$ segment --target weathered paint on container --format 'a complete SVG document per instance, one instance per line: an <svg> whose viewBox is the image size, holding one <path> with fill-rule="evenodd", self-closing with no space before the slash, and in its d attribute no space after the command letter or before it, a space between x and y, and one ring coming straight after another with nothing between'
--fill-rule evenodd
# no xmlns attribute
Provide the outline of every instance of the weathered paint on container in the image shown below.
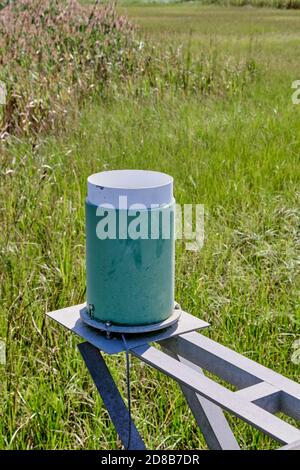
<svg viewBox="0 0 300 470"><path fill-rule="evenodd" d="M175 238L174 234L175 208L175 201L173 197L173 178L163 173L139 170L117 170L93 174L88 179L88 197L86 201L86 256L87 278L87 301L91 317L96 320L107 321L121 325L145 325L165 320L173 313L174 301ZM134 239L128 235L128 228L137 215L129 211L133 204L147 219L147 236ZM98 225L104 216L111 215L110 211L114 211L116 223L116 238L99 236ZM160 221L153 237L152 221ZM105 213L96 212L99 206L106 206ZM161 222L169 220L169 232L165 230L166 226ZM123 208L122 198L127 200L127 207ZM124 226L126 234L124 238Z"/></svg>
<svg viewBox="0 0 300 470"><path fill-rule="evenodd" d="M96 228L100 218L96 213L97 207L86 200L86 256L87 278L87 301L93 318L100 321L110 321L115 324L126 325L144 325L162 321L166 319L172 314L174 305L174 267L175 263L174 236L174 214L175 202L162 208L153 209L160 212L160 217L165 212L170 219L170 237L164 240L162 236L162 228L160 223L158 239L119 239L99 239L96 232ZM119 233L119 214L122 209L118 209L116 219L116 233ZM149 236L150 234L150 226L151 210L146 209L149 220ZM127 214L129 224L133 217Z"/></svg>

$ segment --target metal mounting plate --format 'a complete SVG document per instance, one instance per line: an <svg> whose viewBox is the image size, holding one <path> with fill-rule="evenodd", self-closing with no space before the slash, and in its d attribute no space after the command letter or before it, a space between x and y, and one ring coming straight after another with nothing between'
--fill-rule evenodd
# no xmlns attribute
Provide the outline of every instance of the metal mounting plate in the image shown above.
<svg viewBox="0 0 300 470"><path fill-rule="evenodd" d="M119 325L114 324L108 325L107 323L92 319L88 313L87 306L80 310L80 316L82 320L90 326L99 330L108 332L112 333L129 334L143 334L155 331L161 330L170 326L177 322L181 314L181 309L174 309L173 314L167 319L163 321L146 325L133 325L129 326Z"/></svg>
<svg viewBox="0 0 300 470"><path fill-rule="evenodd" d="M86 307L85 303L46 313L48 317L56 321L66 328L78 335L101 350L109 354L115 354L125 350L124 344L120 335L116 334L109 339L106 337L106 333L96 329L86 324L80 317L80 310ZM172 325L162 330L140 334L131 334L126 337L127 344L129 349L146 344L150 342L155 342L185 333L201 329L210 326L208 323L188 313L181 310L179 319Z"/></svg>

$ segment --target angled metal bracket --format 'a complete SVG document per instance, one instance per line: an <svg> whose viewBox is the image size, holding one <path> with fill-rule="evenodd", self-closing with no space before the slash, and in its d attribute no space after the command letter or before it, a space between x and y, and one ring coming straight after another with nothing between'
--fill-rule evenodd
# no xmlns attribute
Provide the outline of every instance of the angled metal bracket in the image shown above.
<svg viewBox="0 0 300 470"><path fill-rule="evenodd" d="M300 430L274 415L279 411L295 419L300 421L300 384L297 383L194 331L206 327L208 324L184 312L184 314L176 325L151 335L129 336L127 342L130 353L178 382L210 449L232 449L239 450L239 446L222 411L225 410L240 418L284 445L281 449L300 449ZM46 314L56 321L88 341L78 346L80 352L124 446L128 444L129 418L127 408L99 350L113 354L124 350L124 346L118 338L108 339L103 335L83 323L79 315L80 305ZM145 449L145 445L133 422L131 422L131 441L130 449ZM237 388L237 391L232 391L204 375L204 371L210 372ZM149 344L150 341L159 344L163 350Z"/></svg>

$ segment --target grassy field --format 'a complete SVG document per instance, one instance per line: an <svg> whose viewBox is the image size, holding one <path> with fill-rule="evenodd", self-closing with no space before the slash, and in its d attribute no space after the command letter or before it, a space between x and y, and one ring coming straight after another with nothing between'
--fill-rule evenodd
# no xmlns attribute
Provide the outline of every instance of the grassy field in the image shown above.
<svg viewBox="0 0 300 470"><path fill-rule="evenodd" d="M29 139L15 137L6 149L1 160L1 255L1 334L7 342L7 365L1 370L3 399L0 410L0 448L13 449L41 448L46 449L77 448L100 449L121 448L115 432L76 349L77 340L44 318L44 312L85 301L84 202L87 176L96 171L119 168L145 168L168 172L174 176L176 200L180 203L201 203L205 205L205 246L199 253L185 251L181 243L177 241L176 298L185 309L211 323L205 334L299 382L299 364L292 362L293 345L300 335L299 267L300 263L300 164L300 107L292 104L292 81L299 79L300 29L300 12L292 10L217 7L194 4L172 5L135 5L119 6L139 27L140 42L183 48L187 57L214 57L225 66L228 61L249 60L256 64L256 77L235 93L203 95L196 93L152 93L136 96L120 92L104 99L92 98L63 132L33 144ZM177 386L172 381L132 359L133 417L149 449L176 449L205 448L205 443ZM229 419L242 448L273 448L274 442L235 418ZM125 391L125 357L121 355L109 359L114 375Z"/></svg>

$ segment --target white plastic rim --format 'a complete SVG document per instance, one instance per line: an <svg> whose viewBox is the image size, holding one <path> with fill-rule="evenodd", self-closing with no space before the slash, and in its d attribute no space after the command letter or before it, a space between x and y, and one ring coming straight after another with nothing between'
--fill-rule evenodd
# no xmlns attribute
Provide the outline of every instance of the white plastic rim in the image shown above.
<svg viewBox="0 0 300 470"><path fill-rule="evenodd" d="M88 201L92 204L97 206L109 204L115 208L124 208L125 202L128 209L132 205L149 208L156 206L170 205L173 201L173 178L165 173L145 170L113 170L93 174L88 177Z"/></svg>

